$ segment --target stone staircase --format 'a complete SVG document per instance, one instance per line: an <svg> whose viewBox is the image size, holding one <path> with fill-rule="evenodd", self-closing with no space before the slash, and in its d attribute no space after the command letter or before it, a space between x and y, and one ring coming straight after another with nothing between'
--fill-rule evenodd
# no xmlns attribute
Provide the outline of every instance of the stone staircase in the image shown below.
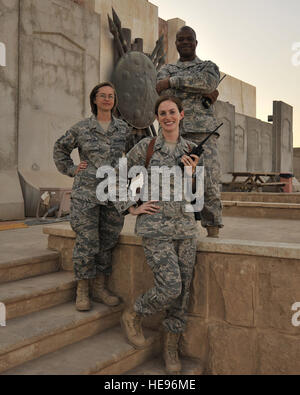
<svg viewBox="0 0 300 395"><path fill-rule="evenodd" d="M153 336L153 342L149 347L143 350L137 350L127 343L119 325L119 321L123 306L112 308L93 302L93 309L88 312L77 312L74 305L76 283L72 272L60 271L60 254L45 249L43 254L29 258L16 260L12 262L0 262L0 301L6 305L6 327L0 327L0 375L40 375L127 374L165 374L162 361L153 360L161 351L161 337L159 333L146 329L146 336ZM196 361L186 360L184 364L184 374L190 374L201 371Z"/></svg>
<svg viewBox="0 0 300 395"><path fill-rule="evenodd" d="M223 207L223 216L240 217L270 218L300 220L300 193L286 194L288 193L261 193L239 192L223 192L221 196Z"/></svg>

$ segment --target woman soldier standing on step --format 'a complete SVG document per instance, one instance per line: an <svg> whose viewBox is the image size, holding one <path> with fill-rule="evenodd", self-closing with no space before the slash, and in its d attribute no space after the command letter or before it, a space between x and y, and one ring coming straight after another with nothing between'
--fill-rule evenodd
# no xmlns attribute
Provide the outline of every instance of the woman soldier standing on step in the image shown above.
<svg viewBox="0 0 300 395"><path fill-rule="evenodd" d="M75 277L78 282L77 289L76 308L80 311L90 310L91 306L89 296L89 280L94 279L92 294L95 301L111 306L117 306L120 302L119 298L108 291L106 287L106 281L112 270L112 250L116 244L125 219L118 212L111 202L98 202L96 195L96 188L101 180L96 178L97 169L101 166L107 165L115 167L125 151L126 140L129 136L129 129L126 123L112 115L117 105L117 98L114 86L108 82L95 86L90 95L90 102L93 115L89 118L83 120L75 125L54 144L54 160L57 168L61 173L75 178L72 190L71 201L71 226L76 234L76 241L73 253L73 258ZM80 164L76 166L70 156L74 148L78 148L80 159Z"/></svg>
<svg viewBox="0 0 300 395"><path fill-rule="evenodd" d="M167 311L163 324L165 330L164 357L167 372L172 374L179 373L181 369L181 365L178 355L178 344L181 333L185 330L187 306L196 253L196 238L197 232L196 223L193 212L186 212L186 200L174 201L174 191L175 181L170 178L170 201L162 201L162 183L160 179L159 190L159 201L148 201L138 207L133 199L126 202L118 201L115 205L121 213L129 212L137 217L136 226L136 233L141 236L147 262L153 273L155 286L139 297L122 315L121 323L129 342L137 348L143 348L149 345L149 340L144 337L141 324L142 318L161 311ZM193 159L186 154L196 145L183 139L179 134L179 124L184 115L182 105L179 99L172 97L162 97L156 103L155 112L161 128L162 134L154 140L147 138L140 141L127 155L127 164L128 170L133 166L146 166L148 173L148 179L150 179L151 166L165 166L169 168L179 164L180 159L187 168L188 175L195 181L194 175L199 159L196 155L192 155ZM155 185L149 185L149 197L152 189Z"/></svg>

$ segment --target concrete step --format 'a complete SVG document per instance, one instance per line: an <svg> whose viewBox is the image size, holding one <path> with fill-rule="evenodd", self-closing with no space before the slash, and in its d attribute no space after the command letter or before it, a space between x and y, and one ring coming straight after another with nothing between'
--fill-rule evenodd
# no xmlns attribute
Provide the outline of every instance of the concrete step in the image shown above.
<svg viewBox="0 0 300 395"><path fill-rule="evenodd" d="M145 330L146 336L153 336L154 342L147 348L143 350L137 350L127 343L120 327L115 325L115 327L87 339L63 348L53 353L41 357L33 361L28 362L23 365L7 371L2 375L80 375L97 374L102 375L123 374L139 365L144 363L147 359L152 358L159 353L161 347L159 334Z"/></svg>
<svg viewBox="0 0 300 395"><path fill-rule="evenodd" d="M69 272L56 272L50 274L3 284L0 284L0 301L6 305L6 321L18 317L55 306L61 304L74 300L75 296L76 282L73 273Z"/></svg>
<svg viewBox="0 0 300 395"><path fill-rule="evenodd" d="M4 259L1 254L0 261L0 284L9 282L28 278L50 273L57 272L60 267L60 254L57 252L50 251L45 248L43 249L39 249L32 251L30 255L19 258L9 259L5 254ZM17 239L15 242L17 243Z"/></svg>
<svg viewBox="0 0 300 395"><path fill-rule="evenodd" d="M162 357L158 357L147 361L144 363L131 370L126 373L128 375L167 375L165 369L165 365ZM200 360L189 358L180 358L182 366L181 375L203 375L203 366Z"/></svg>
<svg viewBox="0 0 300 395"><path fill-rule="evenodd" d="M228 216L248 217L265 218L287 219L294 220L300 220L300 203L278 203L272 202L238 201L226 201L222 200L223 208L223 215Z"/></svg>
<svg viewBox="0 0 300 395"><path fill-rule="evenodd" d="M80 312L76 311L74 303L72 302L30 314L26 316L13 319L8 322L6 327L0 327L1 340L0 345L0 372L2 372L44 355L58 350L63 347L77 342L100 333L105 330L114 326L119 322L120 317L123 306L121 305L115 308L110 308L102 304L94 303L92 311L86 312Z"/></svg>
<svg viewBox="0 0 300 395"><path fill-rule="evenodd" d="M300 204L300 193L278 193L256 192L221 192L221 200L228 201L246 201L259 202L282 203L289 203L291 204L296 203Z"/></svg>

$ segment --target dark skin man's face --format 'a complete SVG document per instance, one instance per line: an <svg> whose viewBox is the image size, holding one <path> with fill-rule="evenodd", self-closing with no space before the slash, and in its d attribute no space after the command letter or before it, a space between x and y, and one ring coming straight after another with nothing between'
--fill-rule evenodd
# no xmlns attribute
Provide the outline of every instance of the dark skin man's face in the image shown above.
<svg viewBox="0 0 300 395"><path fill-rule="evenodd" d="M186 30L182 30L177 33L176 40L175 45L176 43L177 50L180 56L180 60L183 61L189 61L194 60L194 59L196 55L196 48L198 43L192 31L187 29Z"/></svg>

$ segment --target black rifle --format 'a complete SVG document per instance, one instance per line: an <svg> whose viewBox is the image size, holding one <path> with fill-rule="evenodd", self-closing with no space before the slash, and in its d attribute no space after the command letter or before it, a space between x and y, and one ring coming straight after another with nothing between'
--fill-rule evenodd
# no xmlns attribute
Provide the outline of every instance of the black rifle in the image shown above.
<svg viewBox="0 0 300 395"><path fill-rule="evenodd" d="M204 151L204 145L214 134L218 134L217 131L223 124L222 122L216 129L211 132L210 133L200 144L192 149L188 155L189 156L193 155L193 154L198 156L200 158L202 155ZM201 217L200 212L194 212L195 220L197 221L201 221ZM179 165L183 171L184 168L184 165L181 161ZM196 199L190 203L193 205L194 203L195 205Z"/></svg>
<svg viewBox="0 0 300 395"><path fill-rule="evenodd" d="M207 97L203 97L202 99L202 103L205 109L209 109L212 104L212 100L211 99ZM225 74L219 82L218 87L222 81L227 75L226 76Z"/></svg>

